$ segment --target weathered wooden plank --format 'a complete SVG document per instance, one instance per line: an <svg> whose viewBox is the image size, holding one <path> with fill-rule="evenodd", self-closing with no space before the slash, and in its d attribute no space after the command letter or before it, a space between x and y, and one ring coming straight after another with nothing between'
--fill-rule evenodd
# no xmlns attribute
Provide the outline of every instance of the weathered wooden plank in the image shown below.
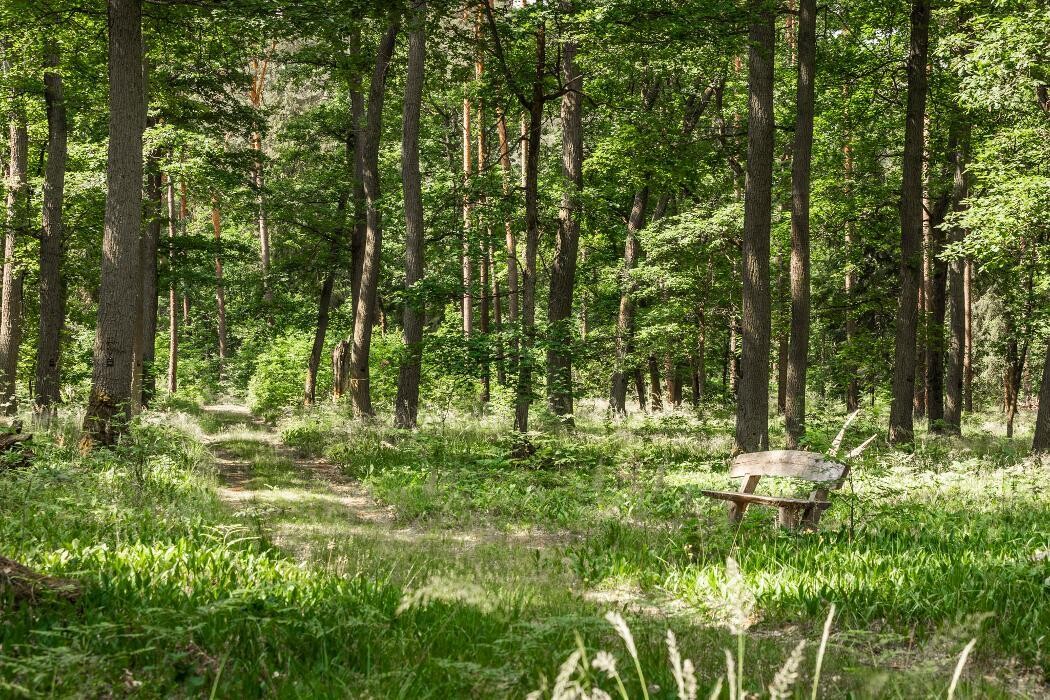
<svg viewBox="0 0 1050 700"><path fill-rule="evenodd" d="M777 496L771 496L738 492L702 490L703 495L716 499L725 500L740 504L751 504L774 507L788 506L807 507L811 505L830 506L830 502Z"/></svg>
<svg viewBox="0 0 1050 700"><path fill-rule="evenodd" d="M845 470L845 466L829 459L821 453L790 450L778 450L774 451L745 453L738 456L733 460L730 477L756 476L792 477L817 482L840 480Z"/></svg>

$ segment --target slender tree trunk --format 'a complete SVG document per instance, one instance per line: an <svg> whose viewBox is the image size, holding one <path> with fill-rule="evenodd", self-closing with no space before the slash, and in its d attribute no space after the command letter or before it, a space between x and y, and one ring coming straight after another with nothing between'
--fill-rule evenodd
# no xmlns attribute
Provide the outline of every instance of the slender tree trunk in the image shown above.
<svg viewBox="0 0 1050 700"><path fill-rule="evenodd" d="M963 406L963 392L965 361L966 330L964 276L965 258L958 256L951 260L948 271L948 312L950 320L947 365L947 382L945 390L944 426L947 432L961 434L961 417ZM969 125L964 123L957 126L959 132L953 143L954 184L952 196L953 208L957 211L961 210L968 193L968 182L966 170L969 140ZM958 245L964 241L964 230L955 225L950 233L952 243Z"/></svg>
<svg viewBox="0 0 1050 700"><path fill-rule="evenodd" d="M353 71L350 82L350 107L351 127L354 137L352 198L353 204L353 224L350 241L351 273L351 295L352 309L356 309L360 291L361 277L364 259L364 251L367 221L364 185L364 157L365 151L364 98L361 82L361 71ZM353 56L361 56L360 29L355 27L350 38L350 49ZM349 353L347 352L344 366L341 371L349 382ZM348 387L344 384L339 390L344 393Z"/></svg>
<svg viewBox="0 0 1050 700"><path fill-rule="evenodd" d="M463 226L461 264L462 283L463 287L461 305L463 333L468 339L473 333L473 315L474 311L473 286L473 268L470 236L472 221L472 207L469 191L471 182L472 170L471 104L469 99L463 99L463 121L462 125L463 157L462 161L464 186L463 207Z"/></svg>
<svg viewBox="0 0 1050 700"><path fill-rule="evenodd" d="M1040 388L1032 449L1033 453L1043 453L1050 452L1050 343L1048 341Z"/></svg>
<svg viewBox="0 0 1050 700"><path fill-rule="evenodd" d="M510 218L504 219L507 266L508 321L512 332L510 343L510 362L506 372L514 375L517 371L518 344L517 327L519 319L518 276L518 264L516 246L516 239ZM500 109L497 120L497 130L499 143L503 193L505 198L510 197L511 163L505 113ZM525 143L523 139L521 148L525 150ZM524 165L524 156L521 163Z"/></svg>
<svg viewBox="0 0 1050 700"><path fill-rule="evenodd" d="M740 385L738 389L734 453L766 450L768 446L769 362L771 322L769 274L772 172L774 144L773 85L775 33L773 8L763 0L750 0L751 17L749 61L749 108L747 173L745 185L745 211L743 245L742 348Z"/></svg>
<svg viewBox="0 0 1050 700"><path fill-rule="evenodd" d="M808 363L810 320L810 249L809 218L811 162L813 134L816 0L799 0L798 43L797 117L794 146L792 151L791 280L792 307L790 339L787 363L785 414L786 443L787 449L798 449L805 432L806 380Z"/></svg>
<svg viewBox="0 0 1050 700"><path fill-rule="evenodd" d="M255 161L253 167L253 178L256 191L258 237L260 246L260 259L263 287L263 302L268 325L273 325L272 307L274 302L270 278L270 243L265 191L265 169L263 155L262 128L256 127L251 136L251 145L255 153ZM252 106L257 112L261 112L266 79L269 65L269 57L252 59L252 83L249 90L249 99Z"/></svg>
<svg viewBox="0 0 1050 700"><path fill-rule="evenodd" d="M405 285L408 292L424 278L424 223L419 156L420 109L425 71L425 0L417 0L414 7L409 34L408 62L403 111L402 150L402 180L404 195L406 230ZM399 370L397 395L395 403L395 424L402 428L414 428L417 421L424 315L426 309L408 293L403 311L403 322L406 351Z"/></svg>
<svg viewBox="0 0 1050 700"><path fill-rule="evenodd" d="M142 301L142 358L141 407L147 407L156 393L156 377L155 356L158 316L158 251L161 227L163 220L163 200L161 175L157 167L160 154L155 151L151 156L151 171L147 176L147 194L149 201L150 219L145 227L141 245L141 261L143 282Z"/></svg>
<svg viewBox="0 0 1050 700"><path fill-rule="evenodd" d="M0 408L4 415L14 415L17 409L16 378L22 331L23 288L25 272L17 257L17 248L20 240L29 235L29 197L27 177L28 140L25 114L20 104L21 96L16 94L9 127L10 145L9 175L7 193L7 224L4 237L3 284L0 300Z"/></svg>
<svg viewBox="0 0 1050 700"><path fill-rule="evenodd" d="M854 261L860 241L856 225L852 218L847 221L845 239L847 256L847 269L845 277L845 289L848 306L846 313L845 330L847 347L851 357L854 352L857 329L856 297L857 277ZM845 401L847 412L851 413L859 409L860 388L857 376L858 369L855 363L852 359L847 367L848 379ZM853 147L848 141L843 149L844 159L845 194L849 202L853 197Z"/></svg>
<svg viewBox="0 0 1050 700"><path fill-rule="evenodd" d="M140 243L142 210L143 134L145 128L146 110L143 58L141 0L108 0L109 78L109 138L107 172L107 190L99 303L93 365L92 386L84 421L84 447L94 444L112 445L127 431L132 409L132 389L135 383L136 349L141 343L142 289L140 263Z"/></svg>
<svg viewBox="0 0 1050 700"><path fill-rule="evenodd" d="M65 323L66 286L62 268L64 256L64 230L63 207L65 175L67 156L67 125L62 76L58 71L47 70L44 76L46 109L48 124L47 160L44 177L42 223L39 262L39 294L40 304L35 383L35 412L45 416L51 415L60 398L61 372L61 333ZM52 45L47 56L48 69L59 66L59 55Z"/></svg>
<svg viewBox="0 0 1050 700"><path fill-rule="evenodd" d="M380 189L380 177L378 159L386 78L399 27L399 20L395 19L386 31L379 44L369 95L366 126L362 146L364 150L363 167L363 182L366 204L366 232L359 295L355 310L355 321L350 363L350 385L355 415L359 417L374 416L369 381L369 365L372 328L375 322L377 293L382 244L382 221L379 203Z"/></svg>
<svg viewBox="0 0 1050 700"><path fill-rule="evenodd" d="M963 273L965 340L963 376L963 387L964 411L969 413L973 411L973 378L974 374L972 361L973 339L972 294L974 269L972 260L965 259Z"/></svg>
<svg viewBox="0 0 1050 700"><path fill-rule="evenodd" d="M893 394L890 418L889 439L894 444L909 443L913 438L912 406L915 382L918 289L922 263L920 247L922 235L922 175L923 127L926 99L927 77L926 73L928 32L930 10L928 0L912 0L910 49L908 63L908 100L903 163L903 175L901 209L901 230L900 294L898 306L893 381Z"/></svg>
<svg viewBox="0 0 1050 700"><path fill-rule="evenodd" d="M223 266L221 254L221 213L217 196L213 196L212 200L211 215L215 245L215 256L214 261L216 290L218 354L220 366L220 375L224 372L225 364L227 357L227 331L225 297L223 274Z"/></svg>
<svg viewBox="0 0 1050 700"><path fill-rule="evenodd" d="M929 310L927 318L926 346L927 350L926 366L927 374L927 416L930 433L945 433L944 418L944 372L946 339L945 327L947 279L947 263L941 258L945 244L945 234L941 228L949 202L948 197L939 197L932 206L929 253L931 276L927 301Z"/></svg>
<svg viewBox="0 0 1050 700"><path fill-rule="evenodd" d="M581 112L582 102L582 78L576 64L577 44L570 40L561 45L561 73L566 92L562 97L561 112L562 140L562 173L564 182L554 263L552 267L548 305L549 337L547 356L548 375L547 382L548 400L551 411L560 416L571 416L573 412L573 393L571 359L572 326L569 322L572 310L579 244L581 199L583 186L582 165L583 157ZM562 2L563 9L571 9L571 3Z"/></svg>
<svg viewBox="0 0 1050 700"><path fill-rule="evenodd" d="M507 322L510 326L512 334L510 341L509 366L504 369L505 374L513 374L517 372L518 342L517 334L512 333L518 324L518 248L509 217L504 216L503 225L506 242L507 268ZM503 196L507 199L510 195L510 145L507 138L507 119L503 110L497 111L496 130L500 140L500 168L503 173ZM523 140L522 149L526 148ZM507 383L505 378L501 383Z"/></svg>
<svg viewBox="0 0 1050 700"><path fill-rule="evenodd" d="M521 294L521 351L519 360L515 404L515 430L520 433L527 433L530 406L533 399L532 376L534 358L532 352L535 341L535 300L538 244L540 231L539 214L538 177L544 101L544 76L546 72L546 49L545 26L541 21L536 31L536 55L528 124L528 146L525 173L525 205L526 239L525 263Z"/></svg>
<svg viewBox="0 0 1050 700"><path fill-rule="evenodd" d="M626 414L626 404L628 361L629 351L633 344L634 314L635 310L633 296L637 285L631 278L633 270L637 266L640 249L638 235L644 225L649 195L649 187L642 187L635 195L628 220L619 311L616 335L616 357L611 382L610 409L617 414Z"/></svg>
<svg viewBox="0 0 1050 700"><path fill-rule="evenodd" d="M493 314L493 329L495 336L494 340L496 353L495 359L497 375L497 383L501 386L506 386L505 354L503 332L503 318L501 292L496 262L496 248L492 241L491 230L490 232L487 255L489 266L490 292L492 296Z"/></svg>
<svg viewBox="0 0 1050 700"><path fill-rule="evenodd" d="M176 270L175 255L175 242L177 226L174 182L168 175L166 186L168 237L168 271L169 283L168 304L169 338L169 352L167 374L167 391L173 395L178 389L178 318L175 274Z"/></svg>

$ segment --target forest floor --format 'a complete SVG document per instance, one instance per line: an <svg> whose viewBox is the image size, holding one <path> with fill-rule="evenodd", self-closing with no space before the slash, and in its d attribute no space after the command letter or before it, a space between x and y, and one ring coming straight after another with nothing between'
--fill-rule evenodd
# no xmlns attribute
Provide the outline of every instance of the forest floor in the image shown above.
<svg viewBox="0 0 1050 700"><path fill-rule="evenodd" d="M878 446L861 460L816 533L789 533L774 527L775 513L755 508L738 529L727 525L722 504L699 497L700 488L725 488L730 415L675 412L614 423L581 411L574 433L547 424L525 459L502 427L505 416L445 415L410 434L379 423L363 427L328 407L268 424L235 403L201 407L183 401L146 415L129 443L115 453L76 454L75 420L42 439L34 469L0 472L0 552L49 574L78 580L85 592L74 608L59 600L0 609L0 696L269 697L519 697L554 684L561 664L576 648L616 654L629 698L642 695L633 662L604 613L622 611L634 635L645 685L653 698L676 696L665 637L673 629L680 652L695 663L701 697L728 675L725 649L742 659L742 688L761 695L801 640L796 695L809 695L823 623L833 602L837 606L819 683L822 697L944 697L962 648L976 638L956 697L1049 697L1046 629L1050 628L1050 469L1024 456L1024 439L997 436L993 416L972 416L968 440L922 437L911 454ZM832 414L811 426L812 449L826 450L842 418ZM574 678L616 694L617 685L597 672L577 669ZM851 447L879 426L876 415L859 421L846 440ZM725 628L733 617L746 631L738 638ZM727 558L739 562L741 579L727 573Z"/></svg>

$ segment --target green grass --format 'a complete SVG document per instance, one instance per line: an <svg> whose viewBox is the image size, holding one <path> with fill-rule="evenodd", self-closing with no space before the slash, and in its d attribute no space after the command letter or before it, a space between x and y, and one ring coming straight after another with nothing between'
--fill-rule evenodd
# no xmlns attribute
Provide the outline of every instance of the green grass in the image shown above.
<svg viewBox="0 0 1050 700"><path fill-rule="evenodd" d="M55 600L0 607L0 696L271 697L520 697L552 680L580 637L591 656L599 647L615 652L632 698L640 693L628 657L603 613L625 607L654 697L674 697L664 638L668 626L697 667L702 696L725 672L723 648L736 649L736 640L716 623L726 594L726 556L735 557L756 603L746 645L746 688L762 691L799 639L809 639L797 691L807 693L820 628L831 602L839 609L821 681L823 697L943 697L957 654L972 636L979 642L958 696L988 698L1039 689L1019 671L1046 668L1050 564L1033 556L1049 546L1048 470L1020 460L1018 443L998 439L975 442L928 440L913 455L876 451L860 464L818 533L796 535L775 530L770 512L751 511L738 533L729 527L720 508L697 495L700 488L725 485L728 416L675 416L616 425L580 416L581 431L535 439L537 453L521 461L495 419L453 418L415 433L353 425L331 412L311 414L282 425L283 440L302 454L326 454L394 511L394 522L374 522L347 509L344 492L302 471L289 454L276 451L245 417L192 411L149 415L120 451L80 457L68 425L41 439L33 468L0 473L0 552L47 573L78 579L85 594L75 606ZM212 435L213 448L250 466L248 477L237 486L252 497L224 505L217 496L218 478L198 425ZM830 441L839 420L830 415L811 438ZM397 612L404 598L428 600Z"/></svg>

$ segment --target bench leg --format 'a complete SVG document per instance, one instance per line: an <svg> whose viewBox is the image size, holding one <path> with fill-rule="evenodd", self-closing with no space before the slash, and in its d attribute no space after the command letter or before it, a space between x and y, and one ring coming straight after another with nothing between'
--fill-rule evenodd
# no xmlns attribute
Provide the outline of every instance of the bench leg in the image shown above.
<svg viewBox="0 0 1050 700"><path fill-rule="evenodd" d="M738 524L742 519L747 506L747 503L739 503L731 502L728 507L728 519L731 524Z"/></svg>
<svg viewBox="0 0 1050 700"><path fill-rule="evenodd" d="M798 526L797 517L797 510L795 507L787 506L781 506L778 510L778 526L788 529L794 529Z"/></svg>

